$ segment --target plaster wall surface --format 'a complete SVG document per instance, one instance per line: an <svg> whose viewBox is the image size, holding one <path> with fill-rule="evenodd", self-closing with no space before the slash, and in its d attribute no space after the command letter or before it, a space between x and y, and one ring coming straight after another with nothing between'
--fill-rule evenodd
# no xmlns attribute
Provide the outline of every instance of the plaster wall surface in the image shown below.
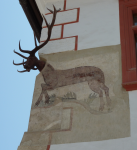
<svg viewBox="0 0 137 150"><path fill-rule="evenodd" d="M53 29L53 34L52 32L51 39L53 39L60 38L61 36L61 26L55 26ZM41 36L40 41L44 41L47 37L47 33L48 29L47 28L43 28L41 34Z"/></svg>
<svg viewBox="0 0 137 150"><path fill-rule="evenodd" d="M131 137L124 138L118 139L108 140L92 142L75 143L69 144L51 145L51 146L50 150L83 150L83 149L90 150L108 150L137 150L137 128L136 130L137 124L137 116L136 118L137 110L137 91L130 91L129 93L130 111L130 117L131 133Z"/></svg>
<svg viewBox="0 0 137 150"><path fill-rule="evenodd" d="M122 88L121 83L122 78L121 77L121 50L120 45L116 46L111 46L89 49L81 51L75 51L58 53L47 55L40 55L41 59L46 59L49 64L54 68L60 70L73 69L74 73L78 75L76 68L87 66L94 66L101 69L104 73L105 77L105 84L109 89L109 94L111 101L111 106L107 105L107 98L105 101L105 95L103 94L105 105L102 111L100 111L101 101L98 94L93 92L89 87L88 82L82 82L81 78L76 84L59 87L52 90L49 89L47 92L50 97L50 103L46 104L44 103L46 96L45 90L42 90L48 80L44 81L42 74L47 73L44 71L48 65L46 65L42 72L38 75L36 79L31 111L28 132L25 132L22 140L18 150L27 150L33 150L35 146L39 146L39 149L44 150L47 145L51 145L51 149L67 149L64 147L68 147L70 149L78 149L82 148L84 143L85 148L87 149L92 147L96 149L103 149L107 150L117 148L115 147L116 141L123 140L122 138L127 139L131 139L126 137L130 137L130 108L134 115L134 109L129 107L129 97L128 93ZM47 75L54 77L50 84L53 83L52 81L61 81L65 82L70 76L69 71L65 79L61 74L55 79L56 72L48 73ZM39 106L34 105L40 100ZM98 82L95 82L95 85L98 86ZM70 144L70 147L68 143L77 143L75 144ZM99 141L97 142L90 142L92 141ZM109 140L111 139L117 139L115 140ZM135 94L134 98L137 96Z"/></svg>
<svg viewBox="0 0 137 150"><path fill-rule="evenodd" d="M35 0L39 9L40 13L43 14L48 13L48 10L47 12L46 7L50 8L51 10L51 4L49 7L48 3L50 2L53 3L57 8L59 6L62 10L64 6L64 0Z"/></svg>
<svg viewBox="0 0 137 150"><path fill-rule="evenodd" d="M55 23L57 25L58 24L70 22L76 21L77 14L77 10L76 9L72 9L74 10L71 10L63 12L58 13L57 16ZM52 21L52 16L54 15L50 14L49 15L45 15L46 19L50 22ZM46 25L44 21L42 25L43 26L45 26Z"/></svg>
<svg viewBox="0 0 137 150"><path fill-rule="evenodd" d="M75 23L69 24L64 25L63 38L67 39L62 39L50 41L46 46L39 51L39 55L68 51L74 51L75 43L75 38L67 38L65 37L78 36L78 49L76 50L81 50L91 48L116 45L120 44L119 19L119 11L118 0L67 0L66 7L67 11L69 9L80 8L79 22ZM33 145L35 149L43 150L47 148L47 145L50 145L50 150L84 150L82 149L91 150L137 150L137 116L136 118L137 110L137 91L128 92L129 96L130 114L130 137L120 138L120 136L116 139L108 138L111 140L103 140L88 142L84 142L65 144L51 145L52 144L57 144L57 140L60 141L60 138L64 136L65 133L60 136L57 132L57 137L51 136L51 134L47 135L48 131L51 133L54 130L64 130L69 129L70 123L70 115L72 110L68 106L63 109L64 104L60 103L55 104L56 107L52 110L51 107L51 114L46 110L39 108L39 110L35 109L31 112L30 125L28 129L29 133L25 135L19 150L32 150ZM112 79L110 79L113 75L118 73L118 70L113 69L113 67L107 68L105 66L116 63L121 62L115 58L108 63L105 59L94 59L97 57L93 56L93 58L89 60L93 64L97 65L104 70L106 69L105 74L108 73L106 82L110 89L110 94L112 98L114 96L113 89ZM56 58L56 57L49 59L51 55L45 55L45 59L47 59L50 63L52 65L59 69L73 67L74 63L77 67L84 66L88 60L82 61L77 60L71 64L61 63L63 58L66 62L68 57L67 55L62 58ZM36 0L41 13L43 14L48 13L45 7L52 8L51 4L55 4L55 7L63 9L64 5L64 0ZM55 26L52 35L52 39L56 38L60 38L61 32L61 26ZM41 41L43 41L46 36L46 29L44 28L41 34ZM36 95L40 96L41 88L36 87ZM107 55L103 54L105 58L110 51L111 50L116 52L118 48L109 49ZM106 118L106 123L109 129L108 119L107 117L101 121L103 122ZM58 22L61 23L65 21L65 15L62 15L62 22ZM76 16L76 12L71 14L70 18ZM118 130L121 131L125 128L126 124L125 125ZM57 90L57 93L62 95L62 91ZM121 81L117 82L121 89ZM120 111L122 111L119 104L117 108ZM51 17L47 17L48 22L50 22ZM42 125L35 125L35 121ZM37 82L39 83L42 81L38 78ZM53 138L53 143L48 142ZM22 146L28 146L28 149L27 149ZM76 90L78 87L73 86ZM121 90L114 89L118 92ZM75 55L76 59L79 55ZM64 92L68 91L64 88ZM127 116L123 112L123 116ZM42 118L46 118L44 122ZM60 65L56 62L61 62ZM100 61L105 61L104 64ZM116 64L116 69L119 69ZM86 88L85 92L89 91ZM42 128L45 131L40 131ZM35 95L33 99L37 98ZM92 55L88 56L92 58ZM100 54L103 49L102 47ZM73 90L72 86L70 89ZM37 115L35 119L35 114ZM125 134L127 131L125 129ZM74 21L74 18L71 20ZM121 119L122 121L125 119ZM118 122L115 124L119 124ZM36 131L36 133L32 132ZM80 136L78 137L80 140ZM37 132L39 131L42 133ZM118 94L115 95L118 96ZM95 122L95 120L92 121ZM77 133L74 134L77 135Z"/></svg>
<svg viewBox="0 0 137 150"><path fill-rule="evenodd" d="M41 48L40 53L40 54L44 54L46 52L47 54L49 48L50 50L50 52L53 53L57 53L59 48L61 52L66 51L69 49L70 50L74 50L75 48L75 37L71 37L73 38L67 38L59 40L51 41L47 44L49 45L46 45L46 50L45 47ZM53 46L56 45L56 48ZM66 48L66 44L67 42L67 46ZM61 44L61 48L60 46Z"/></svg>
<svg viewBox="0 0 137 150"><path fill-rule="evenodd" d="M76 14L77 12L76 8L80 8L80 11L78 15L79 18L78 22L66 24L64 25L63 34L63 38L74 36L78 36L77 49L78 50L105 46L116 45L120 44L119 20L119 9L118 0L67 0L66 3L66 10L72 9L74 10L59 12L57 15L56 24L61 23L74 22L77 16ZM67 48L67 42L65 42L61 44L56 42L52 41L52 48L56 50L51 51L50 46L46 46L51 43L51 41L43 48L47 49L44 51L39 50L39 54L48 54L56 52L66 51L75 50L72 48ZM56 8L58 9L63 7L63 2L65 1L57 1L53 0L55 1L42 1L46 3L43 5L45 12L44 14L48 13L47 12L46 7L53 9L51 4L55 4ZM59 31L60 33L60 28L52 31L53 37L52 35L53 38L58 37L60 36ZM46 36L42 35L46 33L46 32L43 28L41 35L42 42ZM46 19L47 18L48 22L50 22L52 16L50 15L45 15ZM60 49L61 46L62 48L62 44L66 46L64 50ZM37 3L39 4L41 1ZM60 40L59 38L58 41Z"/></svg>

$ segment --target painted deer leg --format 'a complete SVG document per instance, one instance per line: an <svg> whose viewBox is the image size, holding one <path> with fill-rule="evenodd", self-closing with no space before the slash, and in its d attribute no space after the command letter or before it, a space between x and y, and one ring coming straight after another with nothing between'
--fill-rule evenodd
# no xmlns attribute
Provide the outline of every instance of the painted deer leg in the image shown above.
<svg viewBox="0 0 137 150"><path fill-rule="evenodd" d="M39 105L41 100L42 100L43 94L43 93L42 91L36 103L35 104L37 107Z"/></svg>
<svg viewBox="0 0 137 150"><path fill-rule="evenodd" d="M45 104L48 104L49 102L50 97L49 96L47 92L48 91L44 91L44 93L43 93L45 97Z"/></svg>
<svg viewBox="0 0 137 150"><path fill-rule="evenodd" d="M43 95L44 93L45 99L45 104L49 103L49 97L47 91L47 87L49 87L45 84L41 84L42 90L42 91L36 103L34 104L38 106L41 100L42 100Z"/></svg>
<svg viewBox="0 0 137 150"><path fill-rule="evenodd" d="M44 93L45 99L45 104L49 103L49 98L50 100L48 93L47 92L48 86L45 84L41 84L43 95Z"/></svg>
<svg viewBox="0 0 137 150"><path fill-rule="evenodd" d="M105 92L107 104L108 108L109 107L111 106L111 100L109 96L109 88L105 85L102 83L101 84L101 90L102 88Z"/></svg>
<svg viewBox="0 0 137 150"><path fill-rule="evenodd" d="M103 111L105 103L104 102L103 97L103 93L101 89L99 93L100 101L100 106L99 111Z"/></svg>
<svg viewBox="0 0 137 150"><path fill-rule="evenodd" d="M99 82L95 80L91 81L88 82L88 83L91 90L96 93L99 94L100 100L100 104L99 111L103 111L105 103L104 102L103 97L103 93L101 89L100 88L100 82Z"/></svg>

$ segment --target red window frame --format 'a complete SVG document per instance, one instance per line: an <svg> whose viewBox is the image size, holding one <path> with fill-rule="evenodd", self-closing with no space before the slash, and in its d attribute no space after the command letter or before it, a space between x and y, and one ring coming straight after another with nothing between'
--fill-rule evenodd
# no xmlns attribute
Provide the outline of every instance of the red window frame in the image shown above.
<svg viewBox="0 0 137 150"><path fill-rule="evenodd" d="M136 64L136 60L135 43L135 34L137 34L137 26L134 26L133 23L133 14L137 14L137 0L119 0L119 4L120 20L120 35L121 41L122 59L122 85L127 91L136 90L137 90L137 81Z"/></svg>

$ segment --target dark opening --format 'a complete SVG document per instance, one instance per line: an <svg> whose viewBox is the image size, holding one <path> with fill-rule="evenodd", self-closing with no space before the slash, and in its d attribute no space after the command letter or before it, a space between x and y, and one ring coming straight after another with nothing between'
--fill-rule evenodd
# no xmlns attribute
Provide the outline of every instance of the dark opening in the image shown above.
<svg viewBox="0 0 137 150"><path fill-rule="evenodd" d="M133 17L133 24L136 25L137 25L137 14L134 14Z"/></svg>

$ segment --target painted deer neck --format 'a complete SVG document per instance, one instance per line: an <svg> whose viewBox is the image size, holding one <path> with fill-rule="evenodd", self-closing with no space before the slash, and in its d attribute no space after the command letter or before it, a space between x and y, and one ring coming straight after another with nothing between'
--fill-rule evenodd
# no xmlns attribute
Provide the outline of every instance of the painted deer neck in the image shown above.
<svg viewBox="0 0 137 150"><path fill-rule="evenodd" d="M44 61L38 60L37 64L36 65L36 66L40 72L42 71L45 66L46 63Z"/></svg>

